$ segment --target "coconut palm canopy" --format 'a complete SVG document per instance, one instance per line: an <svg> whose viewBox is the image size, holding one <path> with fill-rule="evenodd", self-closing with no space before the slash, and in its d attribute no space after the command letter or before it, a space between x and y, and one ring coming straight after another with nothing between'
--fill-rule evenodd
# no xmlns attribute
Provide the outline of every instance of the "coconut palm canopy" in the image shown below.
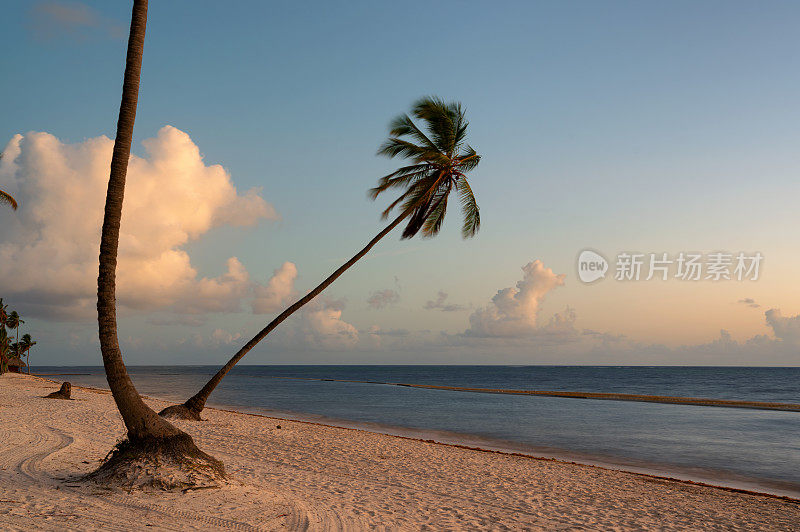
<svg viewBox="0 0 800 532"><path fill-rule="evenodd" d="M390 137L381 147L378 153L392 158L399 156L410 159L414 164L403 167L379 180L378 186L370 190L372 200L390 189L401 188L407 189L382 214L385 219L395 207L400 206L401 212L410 211L410 219L402 234L402 239L410 238L421 232L424 237L435 236L440 230L445 217L450 193L454 191L458 193L464 216L462 234L465 238L476 235L480 225L479 209L465 174L476 167L480 161L480 156L465 142L468 125L463 108L459 102L447 103L436 97L426 97L415 103L412 112L413 116L426 124L427 133L420 129L407 114L399 115L390 125Z"/></svg>
<svg viewBox="0 0 800 532"><path fill-rule="evenodd" d="M9 194L2 190L0 190L0 205L10 205L13 210L17 210L18 205L15 199ZM2 154L0 154L0 158L2 158Z"/></svg>

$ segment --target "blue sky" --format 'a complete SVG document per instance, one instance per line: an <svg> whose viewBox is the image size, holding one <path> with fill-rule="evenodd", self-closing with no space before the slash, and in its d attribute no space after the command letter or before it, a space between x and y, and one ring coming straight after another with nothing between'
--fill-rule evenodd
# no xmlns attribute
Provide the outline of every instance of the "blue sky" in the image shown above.
<svg viewBox="0 0 800 532"><path fill-rule="evenodd" d="M329 299L344 299L341 317L362 333L372 327L458 336L469 328L469 315L522 278L521 267L537 259L566 281L538 302L539 325L568 306L576 311L576 328L626 335L636 345L706 345L726 329L740 344L757 335L775 335L763 312L773 307L792 317L800 311L800 291L793 286L797 251L798 138L800 79L798 71L800 6L790 2L725 2L403 2L234 2L153 2L150 8L133 153L146 156L140 142L169 124L188 134L210 164L222 164L240 192L256 186L281 217L249 228L219 226L184 247L201 276L224 273L226 258L236 255L253 277L265 282L286 260L298 265L297 290L309 289L379 230L381 204L370 204L364 192L395 165L374 155L390 119L425 94L463 101L471 123L470 142L484 157L471 182L482 209L483 228L476 240L461 241L454 211L442 236L430 241L389 239L330 290ZM46 131L68 144L102 135L113 137L119 103L129 10L127 2L46 3L10 3L0 23L3 119L0 125L0 146L29 131ZM763 277L754 284L602 283L586 287L575 280L575 257L587 246L613 256L618 252L759 251L766 257ZM145 319L171 311L157 309L127 316L124 327L132 337L161 338L160 348L129 346L129 361L151 362L186 337L217 328L247 337L267 318L246 313L209 314L201 327L152 327ZM464 350L459 341L429 341L422 347L364 347L354 352L263 347L248 361L420 361L428 351L436 362L458 362ZM78 341L66 356L52 344L56 337L91 329L91 325L33 319L37 334L54 339L39 349L47 361L95 360L95 347ZM501 362L592 362L596 349L555 354L534 335L529 340L502 346ZM233 344L175 353L176 361L213 363L226 357ZM442 289L462 312L423 311L422 306ZM400 300L378 311L364 303L373 291L397 290ZM468 360L491 362L495 347L480 345ZM670 364L672 351L647 360ZM762 308L736 304L742 298L754 298ZM743 354L730 363L761 360ZM628 353L618 360L637 361Z"/></svg>

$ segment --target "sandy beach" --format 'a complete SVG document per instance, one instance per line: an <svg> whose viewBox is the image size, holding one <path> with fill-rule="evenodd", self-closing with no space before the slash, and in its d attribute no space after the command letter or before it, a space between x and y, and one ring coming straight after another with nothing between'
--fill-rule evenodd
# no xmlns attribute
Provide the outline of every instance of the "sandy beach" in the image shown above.
<svg viewBox="0 0 800 532"><path fill-rule="evenodd" d="M72 401L43 399L43 395L59 388L54 382L35 377L7 374L0 379L0 528L7 530L127 530L134 529L197 530L224 529L247 530L477 529L546 530L800 530L800 502L655 478L596 467L474 450L362 431L207 409L204 423L181 422L202 449L223 460L232 481L221 488L183 493L152 493L112 491L75 480L95 468L125 430L108 391L74 387ZM149 398L150 405L159 409L167 403Z"/></svg>

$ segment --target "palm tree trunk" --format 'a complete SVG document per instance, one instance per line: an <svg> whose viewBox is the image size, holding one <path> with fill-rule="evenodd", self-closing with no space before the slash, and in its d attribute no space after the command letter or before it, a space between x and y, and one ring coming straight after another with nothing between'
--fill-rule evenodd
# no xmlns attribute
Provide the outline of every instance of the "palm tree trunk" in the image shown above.
<svg viewBox="0 0 800 532"><path fill-rule="evenodd" d="M99 260L98 299L97 303L100 345L107 379L115 401L125 423L130 440L136 440L154 436L163 437L178 435L179 431L167 423L161 422L150 408L146 406L134 387L125 367L118 341L117 332L115 290L115 277L121 218L127 170L137 106L140 74L147 16L148 0L134 0L121 104L111 165L110 177L106 199Z"/></svg>
<svg viewBox="0 0 800 532"><path fill-rule="evenodd" d="M127 486L146 485L169 489L225 477L222 463L197 449L189 435L181 431L159 416L145 404L129 377L118 342L115 293L116 267L123 199L138 98L139 83L147 17L148 0L134 0L121 103L107 192L100 248L97 304L100 344L107 380L114 399L128 431L128 439L116 447L111 456L99 469L88 475L88 479L108 483L122 483ZM176 476L176 469L183 474Z"/></svg>
<svg viewBox="0 0 800 532"><path fill-rule="evenodd" d="M408 216L410 211L405 211L384 229L363 248L347 262L334 272L315 288L288 308L273 320L239 350L205 385L198 393L181 405L170 406L160 412L161 416L200 420L199 414L204 408L208 398L225 375L257 344L281 323L318 295L373 248L379 241L389 233Z"/></svg>

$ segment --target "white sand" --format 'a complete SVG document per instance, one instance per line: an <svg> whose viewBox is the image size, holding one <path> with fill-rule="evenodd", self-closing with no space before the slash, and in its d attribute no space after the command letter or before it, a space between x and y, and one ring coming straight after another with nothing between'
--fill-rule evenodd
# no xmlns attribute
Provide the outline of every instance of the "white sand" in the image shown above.
<svg viewBox="0 0 800 532"><path fill-rule="evenodd" d="M0 530L129 530L133 529L200 530L300 529L323 530L402 529L625 530L634 529L689 530L800 530L800 502L748 494L587 466L472 450L367 432L206 409L207 422L180 422L180 426L192 435L200 448L223 461L234 482L224 488L182 493L123 493L72 481L76 476L91 471L125 432L109 393L73 386L73 402L40 398L59 386L35 377L7 375L0 377ZM148 400L156 410L167 403Z"/></svg>

